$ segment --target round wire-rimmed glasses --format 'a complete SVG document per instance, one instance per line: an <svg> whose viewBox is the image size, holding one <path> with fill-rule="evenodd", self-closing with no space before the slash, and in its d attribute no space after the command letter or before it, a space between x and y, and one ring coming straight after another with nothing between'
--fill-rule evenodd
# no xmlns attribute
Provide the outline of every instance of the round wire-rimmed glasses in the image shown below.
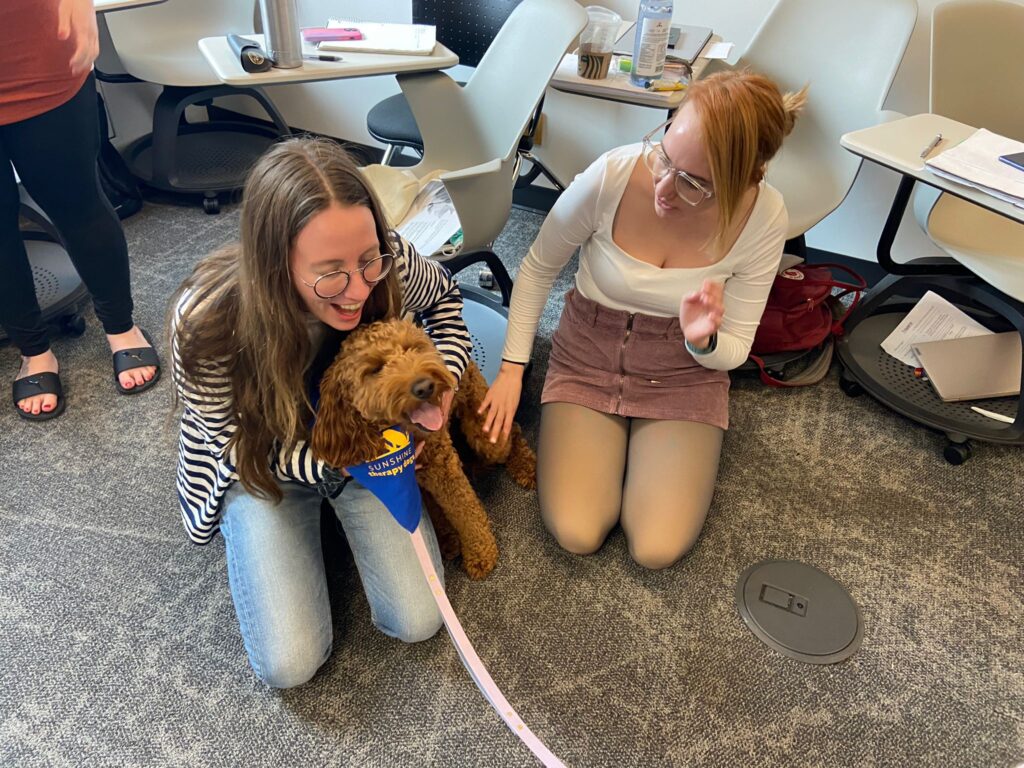
<svg viewBox="0 0 1024 768"><path fill-rule="evenodd" d="M685 172L674 167L664 150L661 142L653 140L655 136L663 131L672 123L671 119L656 128L642 138L642 152L645 165L658 182L667 174L672 173L674 177L674 189L678 197L691 206L697 206L705 200L714 196L714 191L707 188L701 183Z"/></svg>
<svg viewBox="0 0 1024 768"><path fill-rule="evenodd" d="M371 287L378 283L388 274L394 263L394 257L390 254L383 254L367 261L364 265L353 271L338 270L319 276L312 284L302 280L304 285L313 288L314 292L319 298L326 299L334 298L346 290L351 280L351 274L358 273L366 284Z"/></svg>

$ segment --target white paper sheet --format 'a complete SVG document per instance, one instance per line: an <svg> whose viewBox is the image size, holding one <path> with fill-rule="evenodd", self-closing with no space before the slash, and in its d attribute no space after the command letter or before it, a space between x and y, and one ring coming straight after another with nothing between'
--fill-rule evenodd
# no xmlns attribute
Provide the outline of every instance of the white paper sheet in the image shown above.
<svg viewBox="0 0 1024 768"><path fill-rule="evenodd" d="M732 51L735 43L727 42L715 42L708 46L703 53L703 58L710 59L726 59Z"/></svg>
<svg viewBox="0 0 1024 768"><path fill-rule="evenodd" d="M429 25L361 22L331 19L327 23L327 28L357 28L363 35L363 39L355 41L324 41L318 45L318 49L330 51L403 54L412 55L429 55L434 52L436 27Z"/></svg>
<svg viewBox="0 0 1024 768"><path fill-rule="evenodd" d="M439 252L444 244L460 229L460 223L453 204L442 182L435 179L427 184L421 189L403 221L396 229L407 240L412 243L419 253L429 256Z"/></svg>
<svg viewBox="0 0 1024 768"><path fill-rule="evenodd" d="M993 332L974 320L947 300L929 290L886 339L881 344L883 350L910 366L919 367L920 363L912 350L912 346L921 342L934 341L989 334Z"/></svg>
<svg viewBox="0 0 1024 768"><path fill-rule="evenodd" d="M930 171L947 179L976 188L1005 201L1024 207L1024 173L998 160L1000 155L1011 154L1024 151L1024 143L991 132L985 129L978 129L975 133L960 143L927 160L925 165Z"/></svg>

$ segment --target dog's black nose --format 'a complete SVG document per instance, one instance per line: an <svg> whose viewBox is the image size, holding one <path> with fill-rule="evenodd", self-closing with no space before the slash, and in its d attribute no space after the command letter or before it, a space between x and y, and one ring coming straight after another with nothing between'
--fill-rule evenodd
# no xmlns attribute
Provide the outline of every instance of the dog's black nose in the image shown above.
<svg viewBox="0 0 1024 768"><path fill-rule="evenodd" d="M422 400L426 400L433 395L435 388L434 382L428 378L421 378L413 383L411 390L412 394L418 399Z"/></svg>

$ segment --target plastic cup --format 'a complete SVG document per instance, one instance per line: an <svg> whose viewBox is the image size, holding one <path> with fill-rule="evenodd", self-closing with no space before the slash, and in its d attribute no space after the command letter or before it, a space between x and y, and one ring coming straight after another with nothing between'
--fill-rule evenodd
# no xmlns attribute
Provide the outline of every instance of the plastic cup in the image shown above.
<svg viewBox="0 0 1024 768"><path fill-rule="evenodd" d="M588 6L586 10L588 17L588 22L581 34L578 58L578 76L588 79L602 79L607 77L614 47L621 21L621 16L613 11L599 6Z"/></svg>

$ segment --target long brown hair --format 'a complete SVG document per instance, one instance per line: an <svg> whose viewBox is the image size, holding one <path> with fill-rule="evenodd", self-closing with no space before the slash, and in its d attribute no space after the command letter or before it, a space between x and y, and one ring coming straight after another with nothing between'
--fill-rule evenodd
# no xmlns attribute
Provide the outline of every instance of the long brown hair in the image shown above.
<svg viewBox="0 0 1024 768"><path fill-rule="evenodd" d="M307 313L292 281L289 258L295 239L311 218L334 203L346 206L365 206L371 211L382 252L395 252L395 236L384 217L381 206L349 155L333 141L298 137L275 145L257 161L246 180L241 217L241 241L224 247L200 262L172 299L171 312L187 296L180 318L174 325L174 342L182 365L178 374L194 387L209 375L210 365L221 367L229 376L233 415L238 426L230 442L239 479L250 493L278 501L282 496L268 461L276 442L287 452L307 437L312 411L303 376L312 356ZM398 272L395 268L375 286L364 305L361 324L397 316L402 309Z"/></svg>
<svg viewBox="0 0 1024 768"><path fill-rule="evenodd" d="M713 240L717 248L724 241L734 221L744 194L751 184L758 184L763 177L766 165L780 149L784 138L792 131L798 116L806 101L808 86L798 92L783 94L773 81L762 75L744 71L717 73L694 83L688 88L687 101L692 103L701 122L704 141L719 209L718 225Z"/></svg>

